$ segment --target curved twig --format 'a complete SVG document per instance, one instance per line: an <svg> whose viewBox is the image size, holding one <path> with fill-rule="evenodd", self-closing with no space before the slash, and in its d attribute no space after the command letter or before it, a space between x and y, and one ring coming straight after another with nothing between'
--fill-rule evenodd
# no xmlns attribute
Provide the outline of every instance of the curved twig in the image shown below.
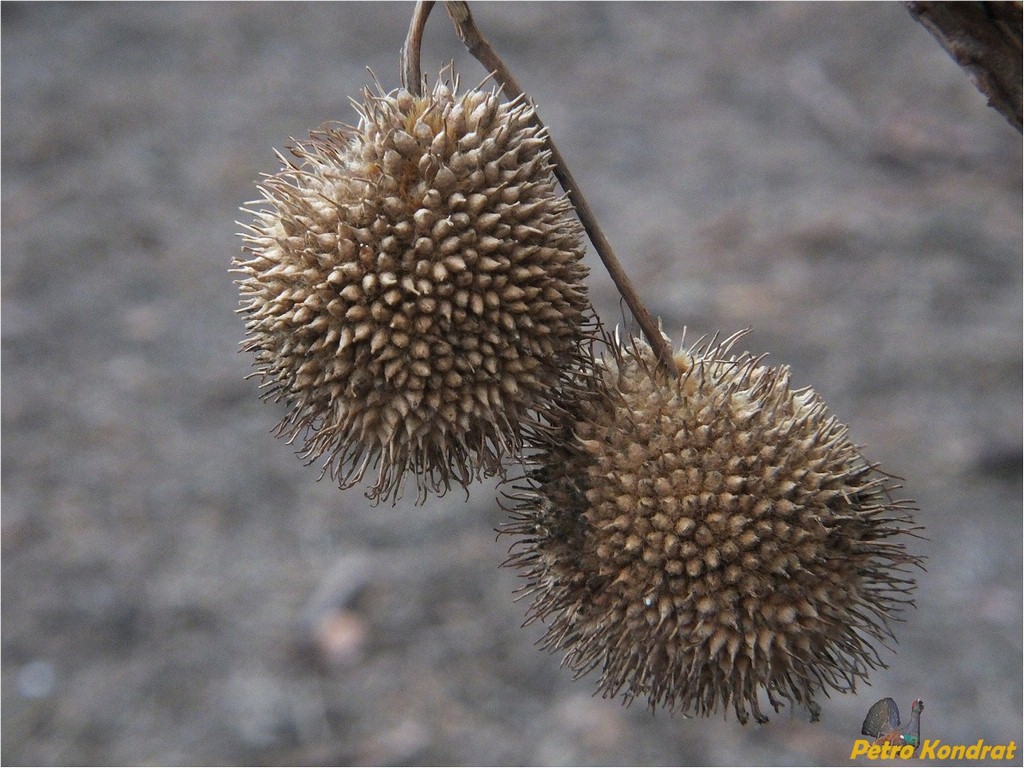
<svg viewBox="0 0 1024 768"><path fill-rule="evenodd" d="M435 0L418 0L410 24L409 30L401 53L401 75L403 87L415 96L421 96L423 87L421 69L421 58L420 54L424 28L428 17L434 5Z"/></svg>
<svg viewBox="0 0 1024 768"><path fill-rule="evenodd" d="M643 303L600 227L593 212L572 175L564 158L549 133L547 140L554 166L554 172L573 205L582 224L604 265L665 371L674 376L680 375L669 343L663 336L659 325ZM445 5L459 36L471 54L487 69L491 71L509 99L514 99L524 94L523 90L490 44L476 26L467 2L446 0ZM539 127L545 127L535 109L535 119Z"/></svg>

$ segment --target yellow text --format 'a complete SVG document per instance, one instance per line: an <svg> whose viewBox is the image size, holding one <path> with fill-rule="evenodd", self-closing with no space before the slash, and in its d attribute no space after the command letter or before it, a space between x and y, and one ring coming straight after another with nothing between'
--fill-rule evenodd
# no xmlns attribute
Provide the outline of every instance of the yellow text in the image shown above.
<svg viewBox="0 0 1024 768"><path fill-rule="evenodd" d="M1017 745L1013 740L1005 744L985 744L983 738L972 744L944 744L938 739L925 739L916 754L919 758L925 760L1013 760L1016 755ZM909 744L897 745L884 744L876 745L865 739L856 739L851 750L850 759L864 757L870 760L909 759L915 755L915 747Z"/></svg>
<svg viewBox="0 0 1024 768"><path fill-rule="evenodd" d="M851 759L864 755L868 760L908 759L913 755L914 749L913 745L894 745L888 744L876 745L864 739L857 739L851 752Z"/></svg>
<svg viewBox="0 0 1024 768"><path fill-rule="evenodd" d="M1006 744L987 745L982 739L971 745L959 744L943 744L937 739L923 740L919 757L923 759L937 760L982 760L986 759L1007 760L1013 759L1017 745L1012 741Z"/></svg>

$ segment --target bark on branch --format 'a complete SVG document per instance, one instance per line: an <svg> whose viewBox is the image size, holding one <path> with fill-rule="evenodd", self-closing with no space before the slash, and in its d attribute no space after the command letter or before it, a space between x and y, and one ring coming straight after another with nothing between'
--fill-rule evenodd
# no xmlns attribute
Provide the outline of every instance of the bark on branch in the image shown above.
<svg viewBox="0 0 1024 768"><path fill-rule="evenodd" d="M1001 112L1018 131L1022 131L1022 2L908 2L907 6L911 14L933 35L956 62L966 71L979 91L987 97L988 104Z"/></svg>

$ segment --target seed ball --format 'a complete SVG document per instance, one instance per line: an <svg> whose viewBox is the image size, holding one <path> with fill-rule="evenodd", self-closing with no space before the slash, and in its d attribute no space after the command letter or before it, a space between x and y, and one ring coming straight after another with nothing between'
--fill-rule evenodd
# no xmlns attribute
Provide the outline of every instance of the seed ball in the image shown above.
<svg viewBox="0 0 1024 768"><path fill-rule="evenodd" d="M457 87L441 82L426 96L364 92L358 127L326 127L292 149L281 170L264 181L252 224L244 235L246 256L234 260L248 332L242 348L253 353L266 398L285 401L292 407L278 431L291 440L304 436L303 457L311 461L326 457L325 467L343 488L358 483L372 466L378 474L367 495L375 499L397 498L407 472L415 473L420 497L502 471L503 461L521 453L523 424L543 414L580 352L590 315L584 277L582 230L567 199L556 191L546 139L527 101L502 102L495 91L473 90L457 95Z"/></svg>
<svg viewBox="0 0 1024 768"><path fill-rule="evenodd" d="M731 706L740 721L767 721L758 700L762 690L776 712L785 700L804 706L818 719L817 692L850 691L882 662L873 646L892 637L888 620L909 601L915 582L905 571L921 562L894 538L918 530L909 519L910 502L892 500L886 476L866 461L815 392L790 388L788 368L767 368L749 355L731 356L732 340L690 349L675 356L681 375L671 378L658 369L651 349L640 342L613 350L598 366L597 374L567 409L561 431L542 442L511 497L511 520L503 531L517 537L508 564L519 569L533 598L527 620L547 622L544 648L564 652L566 664L579 675L597 669L600 693L702 717Z"/></svg>

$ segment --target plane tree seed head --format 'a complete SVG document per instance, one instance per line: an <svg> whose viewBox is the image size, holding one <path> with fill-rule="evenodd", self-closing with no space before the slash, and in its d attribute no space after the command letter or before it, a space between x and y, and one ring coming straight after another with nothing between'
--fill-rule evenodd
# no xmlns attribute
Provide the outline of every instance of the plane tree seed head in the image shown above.
<svg viewBox="0 0 1024 768"><path fill-rule="evenodd" d="M891 619L909 600L915 580L906 572L921 561L906 551L903 538L917 530L909 518L910 503L892 500L889 478L866 460L814 391L791 389L788 369L766 367L753 356L729 354L735 338L677 354L679 377L667 377L642 341L613 349L566 411L561 431L540 444L525 475L508 495L513 520L503 530L516 537L508 564L519 569L533 600L528 619L546 622L545 648L565 653L565 663L580 676L596 669L601 693L703 717L732 706L739 720L767 721L758 699L763 695L777 712L784 699L808 707L817 718L816 694L851 690L873 668L884 665L874 647L892 638Z"/></svg>
<svg viewBox="0 0 1024 768"><path fill-rule="evenodd" d="M503 462L521 452L523 424L544 413L566 370L580 356L589 316L582 230L566 197L556 190L546 138L526 100L503 102L496 91L476 89L459 94L457 84L440 81L428 95L365 92L357 127L325 127L292 148L280 171L265 178L245 238L245 254L234 261L248 331L242 347L253 354L266 398L287 401L291 411L278 428L283 436L304 441L301 454L310 461L320 460L343 488L359 482L370 468L378 472L367 495L378 500L398 496L407 472L415 473L420 496L502 471Z"/></svg>

